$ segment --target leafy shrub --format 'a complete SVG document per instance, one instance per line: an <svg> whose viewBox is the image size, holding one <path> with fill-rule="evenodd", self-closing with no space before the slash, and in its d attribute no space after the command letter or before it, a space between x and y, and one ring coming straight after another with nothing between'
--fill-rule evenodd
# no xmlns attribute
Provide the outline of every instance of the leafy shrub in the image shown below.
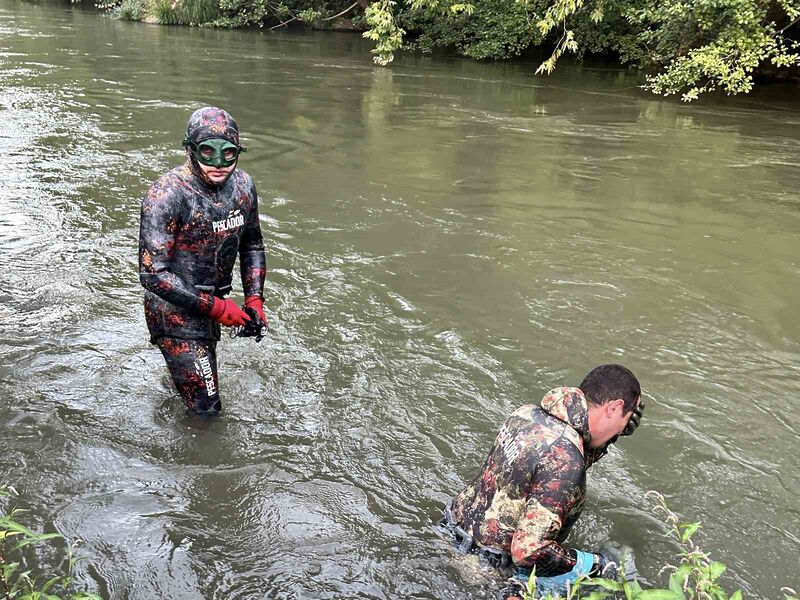
<svg viewBox="0 0 800 600"><path fill-rule="evenodd" d="M667 588L644 588L636 581L615 580L596 577L582 577L569 587L565 598L547 595L547 600L604 600L608 598L623 598L627 600L742 600L742 593L739 589L729 595L719 583L719 577L727 570L724 564L714 560L694 542L693 537L700 528L700 522L683 522L676 513L670 510L661 494L651 491L646 496L655 501L654 512L661 516L666 526L666 535L678 543L677 564L668 564L661 571L669 573ZM537 600L535 590L535 576L531 575L524 600ZM795 591L790 588L782 588L786 600L797 600Z"/></svg>
<svg viewBox="0 0 800 600"><path fill-rule="evenodd" d="M216 20L220 13L219 4L217 0L179 0L178 16L182 24L193 25L200 25L212 22Z"/></svg>
<svg viewBox="0 0 800 600"><path fill-rule="evenodd" d="M150 6L150 12L157 22L164 25L176 25L181 23L177 12L177 2L173 0L154 0Z"/></svg>
<svg viewBox="0 0 800 600"><path fill-rule="evenodd" d="M436 47L453 46L463 55L478 59L488 59L507 58L518 55L528 47L540 43L541 37L536 29L530 26L530 12L533 7L518 0L477 0L467 9L458 11L414 10L406 9L400 12L398 17L403 29L419 33L415 43L420 49L428 51Z"/></svg>
<svg viewBox="0 0 800 600"><path fill-rule="evenodd" d="M23 567L23 562L18 556L21 550L27 547L45 543L63 537L55 533L39 534L20 524L17 519L24 512L16 508L6 514L0 513L0 591L5 599L33 600L102 600L99 596L81 591L71 591L74 581L72 574L77 561L69 550L67 554L68 566L67 575L57 575L43 581L35 575L35 569L27 569ZM8 496L16 493L13 488L0 488L0 496Z"/></svg>
<svg viewBox="0 0 800 600"><path fill-rule="evenodd" d="M220 16L220 10L218 0L154 0L150 6L150 13L160 24L171 25L205 25L213 22Z"/></svg>
<svg viewBox="0 0 800 600"><path fill-rule="evenodd" d="M116 10L117 17L123 20L136 21L142 21L147 15L146 6L143 0L123 0L123 1Z"/></svg>

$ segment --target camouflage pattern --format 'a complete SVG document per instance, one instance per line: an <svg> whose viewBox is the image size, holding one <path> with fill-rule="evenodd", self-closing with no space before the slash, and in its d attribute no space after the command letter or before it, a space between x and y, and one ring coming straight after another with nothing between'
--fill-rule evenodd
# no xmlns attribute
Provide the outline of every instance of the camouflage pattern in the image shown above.
<svg viewBox="0 0 800 600"><path fill-rule="evenodd" d="M223 297L231 291L234 265L238 254L244 295L262 297L266 270L265 254L259 222L257 192L251 177L238 168L221 184L215 186L203 178L193 157L188 157L185 163L162 176L150 188L142 202L139 245L140 282L146 289L144 302L147 325L153 342L162 336L186 339L220 339L220 326L207 316L213 304L213 296ZM189 138L206 139L205 135L222 136L237 144L239 137L235 122L221 109L209 108L197 111L192 115L187 133Z"/></svg>
<svg viewBox="0 0 800 600"><path fill-rule="evenodd" d="M582 511L586 494L586 469L606 452L590 450L587 401L580 388L562 387L550 391L543 399L540 406L526 405L519 408L504 422L480 474L453 500L452 508L455 520L462 529L470 535L478 546L508 552L517 567L535 567L537 576L547 577L568 572L575 566L575 552L561 546Z"/></svg>
<svg viewBox="0 0 800 600"><path fill-rule="evenodd" d="M198 413L214 413L222 410L219 391L216 354L216 342L209 340L190 340L167 337L160 337L156 342L164 357L173 382L188 410Z"/></svg>

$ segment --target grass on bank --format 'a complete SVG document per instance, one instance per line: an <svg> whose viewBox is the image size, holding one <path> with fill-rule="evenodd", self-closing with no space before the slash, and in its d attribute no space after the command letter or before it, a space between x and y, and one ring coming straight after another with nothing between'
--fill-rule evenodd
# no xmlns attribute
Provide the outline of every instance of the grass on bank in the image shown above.
<svg viewBox="0 0 800 600"><path fill-rule="evenodd" d="M201 25L212 22L219 17L219 6L216 0L151 0L150 9L159 23L169 25Z"/></svg>

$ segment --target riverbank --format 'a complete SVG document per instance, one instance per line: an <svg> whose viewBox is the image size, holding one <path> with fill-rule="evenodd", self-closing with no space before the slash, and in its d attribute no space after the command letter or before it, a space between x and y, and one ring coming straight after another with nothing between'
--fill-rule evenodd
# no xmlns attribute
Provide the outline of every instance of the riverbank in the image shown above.
<svg viewBox="0 0 800 600"><path fill-rule="evenodd" d="M546 53L536 72L541 75L552 73L562 56L613 55L621 64L646 70L645 88L658 95L678 95L687 103L716 90L732 95L750 92L758 81L797 78L800 54L796 49L800 20L793 9L779 6L769 8L755 0L722 0L712 6L699 0L674 6L677 0L655 4L643 9L634 1L622 1L604 9L562 0L542 0L522 3L515 0L485 0L440 3L436 0L422 0L398 6L393 0L333 0L297 0L250 2L243 0L96 0L96 4L123 19L170 25L231 28L256 27L274 30L301 25L312 29L360 32L372 41L375 63L389 65L398 49L411 47L422 52L448 47L461 55L480 60L501 60L516 57L536 47Z"/></svg>

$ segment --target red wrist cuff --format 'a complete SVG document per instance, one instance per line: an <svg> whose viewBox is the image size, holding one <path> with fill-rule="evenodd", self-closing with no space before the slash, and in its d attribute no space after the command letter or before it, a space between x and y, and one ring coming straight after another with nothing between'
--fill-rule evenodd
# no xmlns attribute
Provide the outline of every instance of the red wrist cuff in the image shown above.
<svg viewBox="0 0 800 600"><path fill-rule="evenodd" d="M251 308L252 307L263 310L263 298L259 296L250 296L246 297L245 302L245 307Z"/></svg>

